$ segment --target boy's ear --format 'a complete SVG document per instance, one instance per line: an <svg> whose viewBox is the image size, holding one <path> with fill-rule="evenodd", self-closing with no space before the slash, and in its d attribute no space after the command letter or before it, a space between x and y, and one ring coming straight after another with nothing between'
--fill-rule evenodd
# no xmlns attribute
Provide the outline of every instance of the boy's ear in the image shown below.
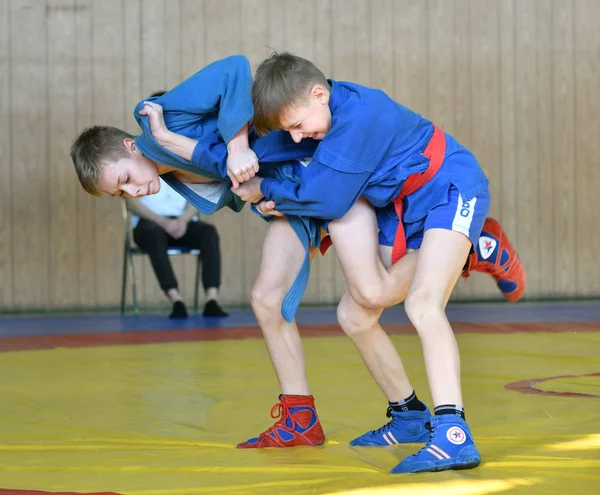
<svg viewBox="0 0 600 495"><path fill-rule="evenodd" d="M126 138L123 140L123 144L126 150L131 154L138 152L137 146L136 145L134 139L130 138Z"/></svg>
<svg viewBox="0 0 600 495"><path fill-rule="evenodd" d="M326 88L319 84L316 84L312 89L310 93L313 98L318 102L322 104L328 104L329 100L329 92Z"/></svg>

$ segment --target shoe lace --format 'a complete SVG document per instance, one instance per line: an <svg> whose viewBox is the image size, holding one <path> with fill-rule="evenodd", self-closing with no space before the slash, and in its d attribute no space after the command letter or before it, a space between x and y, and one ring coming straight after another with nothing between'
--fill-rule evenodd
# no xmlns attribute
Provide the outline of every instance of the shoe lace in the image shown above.
<svg viewBox="0 0 600 495"><path fill-rule="evenodd" d="M296 423L292 414L288 406L284 402L280 401L271 408L270 414L273 419L278 420L270 429L272 429L276 425L284 425L287 429L287 425L285 425L285 421L289 418L291 423L291 429L295 429Z"/></svg>
<svg viewBox="0 0 600 495"><path fill-rule="evenodd" d="M392 409L389 405L386 412L386 417L391 418L391 420L387 423L381 427L376 430L372 430L373 435L374 434L380 434L385 433L393 427L394 419L392 415Z"/></svg>
<svg viewBox="0 0 600 495"><path fill-rule="evenodd" d="M408 457L414 457L418 455L423 451L429 448L433 439L434 433L435 428L433 426L430 422L426 422L424 426L430 432L428 441L427 442L420 450Z"/></svg>
<svg viewBox="0 0 600 495"><path fill-rule="evenodd" d="M283 427L287 429L295 429L296 423L292 414L288 406L281 401L273 406L270 411L270 414L273 419L277 420L273 425L259 435L259 439L272 434L280 437L276 432L277 427ZM291 428L288 428L285 422L288 417L291 423Z"/></svg>

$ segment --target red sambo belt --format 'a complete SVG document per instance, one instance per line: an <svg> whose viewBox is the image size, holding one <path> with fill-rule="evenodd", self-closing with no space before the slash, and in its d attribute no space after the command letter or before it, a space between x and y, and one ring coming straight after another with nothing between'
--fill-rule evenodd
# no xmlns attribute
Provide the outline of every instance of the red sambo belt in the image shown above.
<svg viewBox="0 0 600 495"><path fill-rule="evenodd" d="M420 174L414 174L408 177L405 181L399 195L393 201L394 206L399 220L392 250L392 264L394 264L406 254L406 239L402 221L403 207L403 199L407 196L415 192L432 179L441 167L445 156L446 146L445 133L433 123L434 128L434 132L423 154L426 157L430 159L428 170Z"/></svg>
<svg viewBox="0 0 600 495"><path fill-rule="evenodd" d="M406 254L406 239L402 221L403 205L403 199L416 191L432 179L442 165L445 155L446 145L445 134L439 127L433 124L434 132L423 154L426 157L430 160L428 169L424 172L420 174L414 174L408 177L405 181L399 195L393 201L394 206L399 220L392 250L392 265L400 259ZM331 237L328 235L321 240L320 253L325 256L325 253L332 244Z"/></svg>

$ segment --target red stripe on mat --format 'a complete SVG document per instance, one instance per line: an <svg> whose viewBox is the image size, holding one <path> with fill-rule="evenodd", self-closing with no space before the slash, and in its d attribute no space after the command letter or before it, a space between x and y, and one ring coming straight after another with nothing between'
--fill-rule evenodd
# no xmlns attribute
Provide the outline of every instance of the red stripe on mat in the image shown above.
<svg viewBox="0 0 600 495"><path fill-rule="evenodd" d="M24 490L20 490L0 489L0 495L121 495L114 492L107 492L85 493L87 494L72 492L52 492L40 491Z"/></svg>
<svg viewBox="0 0 600 495"><path fill-rule="evenodd" d="M234 328L183 330L144 331L109 333L10 337L0 338L0 352L11 352L15 351L49 349L60 347L84 347L122 345L134 345L158 343L183 342L218 340L237 340L262 337L259 327L239 327ZM474 333L489 333L493 334L526 332L527 333L548 332L552 333L575 332L600 332L600 322L547 323L452 323L455 334ZM300 332L303 337L319 337L344 336L338 325L312 325L300 327ZM416 334L411 324L397 324L383 326L388 334Z"/></svg>
<svg viewBox="0 0 600 495"><path fill-rule="evenodd" d="M551 381L566 378L577 378L600 377L600 373L590 373L592 374L580 375L564 375L542 378L535 378L513 382L505 385L505 389L520 392L526 394L562 397L593 398L600 399L600 395L596 394L589 394L577 392L570 392L546 390L539 389L536 385L539 383Z"/></svg>

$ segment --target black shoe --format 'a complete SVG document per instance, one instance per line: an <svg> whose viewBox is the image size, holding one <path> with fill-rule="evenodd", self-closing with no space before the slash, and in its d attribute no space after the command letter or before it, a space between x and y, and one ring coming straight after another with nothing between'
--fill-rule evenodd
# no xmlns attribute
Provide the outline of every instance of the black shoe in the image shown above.
<svg viewBox="0 0 600 495"><path fill-rule="evenodd" d="M225 317L229 314L223 310L220 306L216 300L210 299L205 305L203 313L203 317Z"/></svg>
<svg viewBox="0 0 600 495"><path fill-rule="evenodd" d="M188 315L186 307L183 301L177 301L173 304L173 308L171 313L169 316L170 319L184 319L188 318Z"/></svg>

